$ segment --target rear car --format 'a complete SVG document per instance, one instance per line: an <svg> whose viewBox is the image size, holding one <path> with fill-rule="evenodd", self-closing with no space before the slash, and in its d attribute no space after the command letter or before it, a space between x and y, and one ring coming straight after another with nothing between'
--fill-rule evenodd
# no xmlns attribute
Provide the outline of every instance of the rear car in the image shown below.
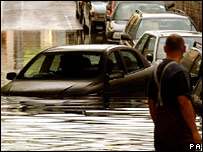
<svg viewBox="0 0 203 152"><path fill-rule="evenodd" d="M141 10L146 12L167 11L168 7L166 7L166 5L164 1L120 1L116 6L113 11L110 17L107 16L106 33L107 41L115 43L119 43L121 35L121 34L125 28L126 25L129 19L134 13L137 9Z"/></svg>
<svg viewBox="0 0 203 152"><path fill-rule="evenodd" d="M171 12L153 12L149 13L143 12L140 10L136 10L136 11L131 17L126 25L126 26L123 33L122 32L121 37L120 44L122 44L129 45L133 47L137 42L140 37L145 31L156 30L177 30L194 31L198 31L198 29L190 17L183 13L178 13L181 11Z"/></svg>
<svg viewBox="0 0 203 152"><path fill-rule="evenodd" d="M200 116L202 116L202 43L197 41L194 44L188 51L182 60L181 63L188 71L190 74L192 79L193 91L193 106L195 110L196 113Z"/></svg>
<svg viewBox="0 0 203 152"><path fill-rule="evenodd" d="M172 34L177 34L183 37L185 43L186 49L186 51L190 49L193 45L195 41L203 42L202 41L202 33L200 32L191 31L177 30L153 30L151 31L146 31L140 38L133 48L142 54L151 64L155 64L155 65L159 64L162 60L162 59L166 58L166 54L164 50L164 47L167 37Z"/></svg>
<svg viewBox="0 0 203 152"><path fill-rule="evenodd" d="M105 28L105 24L104 20L106 9L107 1L83 1L79 3L82 8L81 7L82 12L81 13L81 17L79 17L81 23L85 30L89 30L89 32L93 32L100 29Z"/></svg>

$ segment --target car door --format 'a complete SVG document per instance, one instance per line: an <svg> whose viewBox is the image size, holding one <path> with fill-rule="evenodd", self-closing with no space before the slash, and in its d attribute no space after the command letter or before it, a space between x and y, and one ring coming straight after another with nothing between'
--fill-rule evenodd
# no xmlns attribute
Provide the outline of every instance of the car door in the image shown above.
<svg viewBox="0 0 203 152"><path fill-rule="evenodd" d="M198 52L198 51L191 49L185 54L185 55L181 61L181 65L187 69L191 76L192 81L193 85L195 85L200 77L201 77L202 71L202 55L201 57L199 53Z"/></svg>
<svg viewBox="0 0 203 152"><path fill-rule="evenodd" d="M142 35L140 39L138 41L134 47L136 51L140 52L141 54L142 52L144 47L146 42L147 42L148 39L150 35L149 34L145 34L143 35Z"/></svg>
<svg viewBox="0 0 203 152"><path fill-rule="evenodd" d="M125 64L124 64L127 70L126 71L125 78L129 80L127 81L131 84L129 86L127 95L131 97L142 98L146 98L147 86L147 82L148 84L149 77L152 71L152 69L149 64L144 58L141 54L138 53L133 50L122 50L120 51L124 60ZM145 63L142 62L145 61Z"/></svg>
<svg viewBox="0 0 203 152"><path fill-rule="evenodd" d="M126 27L126 30L125 31L128 36L129 34L130 40L124 40L124 44L128 46L133 47L135 45L134 41L133 41L135 36L134 36L137 26L137 25L139 18L135 15L134 14Z"/></svg>
<svg viewBox="0 0 203 152"><path fill-rule="evenodd" d="M150 36L146 42L143 48L142 53L145 58L150 62L152 62L154 57L155 48L156 38L155 36Z"/></svg>
<svg viewBox="0 0 203 152"><path fill-rule="evenodd" d="M114 51L108 54L107 61L108 61L107 64L106 77L107 77L105 81L104 90L104 94L105 96L116 97L120 97L129 96L126 94L130 94L129 89L131 89L132 85L131 86L130 80L129 78L124 76L125 72L125 67L124 67L122 59L118 50L116 51ZM113 73L117 73L115 72L120 73L118 72L122 73L123 71L123 77L121 77L113 79L109 79L109 78Z"/></svg>

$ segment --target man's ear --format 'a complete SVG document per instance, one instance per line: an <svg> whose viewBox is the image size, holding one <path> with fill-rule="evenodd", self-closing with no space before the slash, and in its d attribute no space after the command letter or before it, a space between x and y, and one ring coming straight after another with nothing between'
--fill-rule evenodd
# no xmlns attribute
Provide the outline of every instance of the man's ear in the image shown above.
<svg viewBox="0 0 203 152"><path fill-rule="evenodd" d="M165 53L167 53L167 46L165 44L164 49Z"/></svg>
<svg viewBox="0 0 203 152"><path fill-rule="evenodd" d="M186 52L186 46L184 44L183 52Z"/></svg>

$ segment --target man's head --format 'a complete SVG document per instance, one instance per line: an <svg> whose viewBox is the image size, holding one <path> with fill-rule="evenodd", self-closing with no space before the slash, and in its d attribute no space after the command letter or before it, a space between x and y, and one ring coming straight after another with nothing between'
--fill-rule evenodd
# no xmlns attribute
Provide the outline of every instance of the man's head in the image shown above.
<svg viewBox="0 0 203 152"><path fill-rule="evenodd" d="M176 34L173 34L169 36L168 37L165 44L164 49L166 53L183 53L185 52L185 48L186 48L184 44L184 39L180 36Z"/></svg>

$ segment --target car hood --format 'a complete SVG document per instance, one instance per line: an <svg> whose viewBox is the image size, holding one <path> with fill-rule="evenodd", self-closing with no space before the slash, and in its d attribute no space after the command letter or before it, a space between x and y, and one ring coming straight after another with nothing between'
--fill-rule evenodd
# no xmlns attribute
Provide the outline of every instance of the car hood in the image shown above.
<svg viewBox="0 0 203 152"><path fill-rule="evenodd" d="M93 80L87 81L89 80L84 81L78 80L71 81L63 80L15 80L1 88L1 93L7 95L26 96L46 97L55 97L57 98L61 96L78 95L83 95L86 93L87 93L88 88L90 88L95 84Z"/></svg>
<svg viewBox="0 0 203 152"><path fill-rule="evenodd" d="M127 23L127 21L120 21L114 20L112 21L111 22L111 27L115 30L113 31L117 31L122 32L124 29Z"/></svg>
<svg viewBox="0 0 203 152"><path fill-rule="evenodd" d="M96 0L93 4L92 2L92 5L94 12L98 13L105 14L106 10L106 7L107 3L105 2L98 2L100 1L96 2Z"/></svg>

